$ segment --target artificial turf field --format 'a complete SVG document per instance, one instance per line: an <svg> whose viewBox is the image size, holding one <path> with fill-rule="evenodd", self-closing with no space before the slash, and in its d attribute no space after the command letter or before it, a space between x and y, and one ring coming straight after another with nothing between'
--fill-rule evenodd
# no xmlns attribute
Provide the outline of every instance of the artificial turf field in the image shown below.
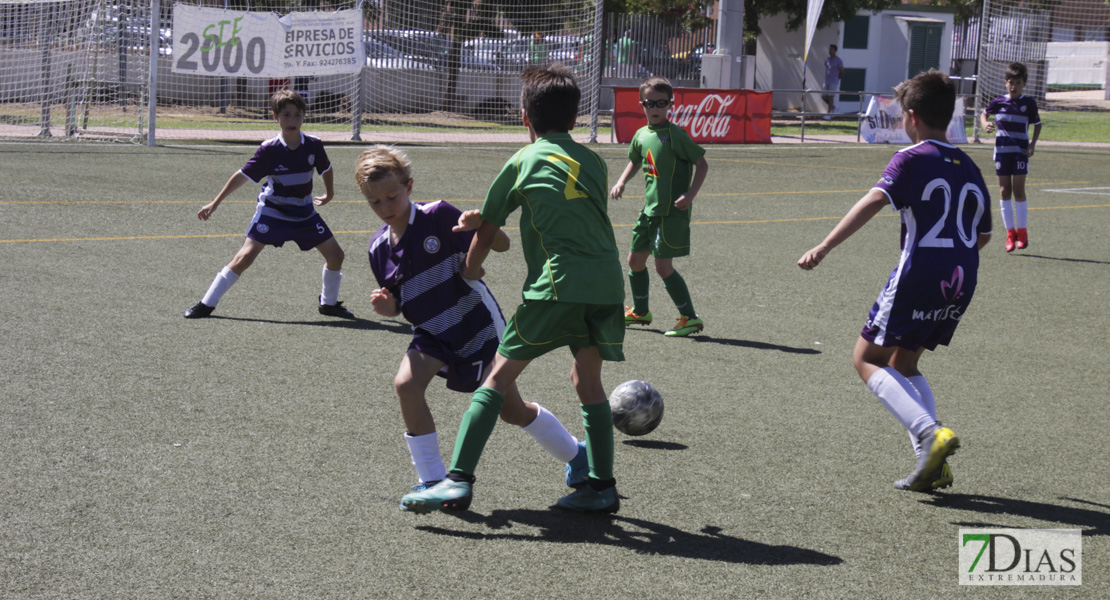
<svg viewBox="0 0 1110 600"><path fill-rule="evenodd" d="M367 295L375 287L364 251L378 222L353 185L353 163L362 146L332 144L337 195L321 212L348 255L340 298L360 319L343 322L316 314L322 257L295 248L266 249L206 321L181 318L240 246L257 190L244 186L205 223L194 216L256 149L253 145L156 147L9 143L0 148L0 598L743 598L1110 597L1110 365L1105 348L1110 331L1110 150L1042 145L1031 164L1029 249L1005 255L989 145L966 146L990 182L996 238L984 249L976 296L952 343L922 358L943 421L964 443L952 461L956 485L934 496L893 490L914 464L907 435L857 378L850 355L863 320L898 256L898 219L887 209L810 273L795 264L876 180L895 147L854 145L709 147L710 175L694 207L693 255L676 263L708 328L690 339L664 338L676 315L657 276L652 279L653 325L626 334L626 362L605 365L607 389L632 378L650 380L667 400L662 426L643 439L617 435L616 473L623 506L614 518L562 513L551 506L564 492L562 469L523 432L499 423L483 456L470 512L421 516L398 511L398 500L414 482L391 380L410 337L408 324L373 314ZM1082 529L1084 582L1077 588L958 586L959 528ZM415 166L414 200L448 199L462 208L477 208L490 181L515 147L408 147ZM534 362L519 381L524 396L547 407L581 438L580 412L569 381L570 353L561 350ZM487 280L508 316L519 301L525 265L517 245L486 262ZM447 459L468 398L435 381L428 395ZM638 177L609 208L623 256L643 197ZM625 146L599 146L614 182L625 163Z"/></svg>

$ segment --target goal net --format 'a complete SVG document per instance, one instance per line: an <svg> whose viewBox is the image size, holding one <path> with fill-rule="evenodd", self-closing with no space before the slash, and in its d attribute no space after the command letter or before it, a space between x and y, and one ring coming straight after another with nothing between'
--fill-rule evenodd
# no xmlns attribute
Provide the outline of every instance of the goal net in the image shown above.
<svg viewBox="0 0 1110 600"><path fill-rule="evenodd" d="M601 0L507 0L472 2L453 0L332 0L325 11L306 8L316 2L247 2L232 0L0 0L0 137L40 137L54 139L112 139L143 142L189 139L261 140L273 135L268 96L282 87L296 89L309 101L305 130L332 139L429 142L522 140L526 136L520 120L520 71L528 66L558 61L572 68L583 91L578 136L588 138L596 125L600 66ZM247 6L285 7L285 12L247 10Z"/></svg>
<svg viewBox="0 0 1110 600"><path fill-rule="evenodd" d="M991 99L1006 93L1004 76L1009 63L1020 62L1028 67L1029 79L1024 94L1034 97L1041 106L1049 110L1105 110L1110 96L1107 80L1110 75L1110 6L1103 0L1066 0L1050 3L1029 2L1020 0L985 0L984 19L975 19L969 32L979 37L978 98L980 106L985 106ZM987 26L979 30L979 21L984 21Z"/></svg>

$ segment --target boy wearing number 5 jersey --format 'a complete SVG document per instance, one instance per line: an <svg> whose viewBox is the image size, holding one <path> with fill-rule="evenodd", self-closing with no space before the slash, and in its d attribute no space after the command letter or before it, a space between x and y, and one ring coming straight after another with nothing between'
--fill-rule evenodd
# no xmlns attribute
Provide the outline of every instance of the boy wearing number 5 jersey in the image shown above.
<svg viewBox="0 0 1110 600"><path fill-rule="evenodd" d="M463 276L475 280L481 275L483 262L510 214L520 209L520 236L528 272L523 287L523 302L510 320L488 376L476 391L460 426L448 478L436 486L404 496L401 503L411 511L462 510L471 505L475 469L500 412L522 401L507 392L532 360L566 345L574 355L571 378L580 401L585 429L585 443L566 470L588 465L589 475L576 491L557 500L560 508L583 512L615 512L620 508L613 473L614 446L612 417L601 377L603 361L623 361L623 281L619 256L607 210L607 166L601 157L569 136L577 115L580 91L569 69L557 64L545 68L531 67L521 73L523 117L533 143L518 151L502 168L489 190L479 215L460 223L459 229L477 229L466 258Z"/></svg>
<svg viewBox="0 0 1110 600"><path fill-rule="evenodd" d="M948 345L972 298L976 285L980 249L990 240L991 224L988 192L980 171L964 152L946 142L945 131L954 109L956 93L953 83L942 72L931 70L895 87L895 97L902 106L905 130L915 144L896 153L873 188L859 200L822 243L805 253L797 263L806 271L815 268L830 251L852 235L888 204L901 213L901 257L871 310L854 350L853 363L870 390L908 431L917 459L911 475L894 483L897 489L925 492L951 485L953 476L946 460L960 445L954 431L939 424L932 390L917 366L923 350Z"/></svg>
<svg viewBox="0 0 1110 600"><path fill-rule="evenodd" d="M216 276L202 299L183 313L186 319L195 319L209 317L225 293L233 286L266 246L282 247L286 242L295 242L303 252L316 248L325 258L318 307L319 314L352 320L354 316L338 299L344 253L331 231L315 208L328 204L334 196L332 166L320 139L302 133L306 107L305 99L293 91L283 88L270 97L273 117L280 128L278 135L263 142L245 166L232 175L213 201L202 207L196 215L206 222L228 196L248 182L258 183L267 180L258 196L255 214L248 228L243 245L231 261ZM325 186L325 195L313 197L313 178L318 172Z"/></svg>

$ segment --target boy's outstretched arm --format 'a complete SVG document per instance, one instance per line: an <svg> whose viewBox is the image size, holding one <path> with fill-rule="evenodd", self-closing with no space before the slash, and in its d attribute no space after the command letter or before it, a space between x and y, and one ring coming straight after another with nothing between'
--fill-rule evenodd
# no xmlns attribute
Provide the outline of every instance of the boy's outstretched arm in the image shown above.
<svg viewBox="0 0 1110 600"><path fill-rule="evenodd" d="M371 291L370 300L374 311L382 316L391 317L397 316L401 311L395 297L387 288L380 288Z"/></svg>
<svg viewBox="0 0 1110 600"><path fill-rule="evenodd" d="M461 212L457 225L453 227L452 231L470 231L479 229L483 222L480 216L480 210L476 209ZM493 251L502 252L509 250L511 243L509 236L502 230L498 228L491 247Z"/></svg>
<svg viewBox="0 0 1110 600"><path fill-rule="evenodd" d="M610 199L618 199L622 196L624 188L628 180L635 171L639 170L640 165L630 160L616 183L610 191Z"/></svg>
<svg viewBox="0 0 1110 600"><path fill-rule="evenodd" d="M708 163L703 155L695 165L695 170L690 187L686 193L682 195L675 201L674 206L680 210L685 210L689 208L700 189L706 178L708 170Z"/></svg>
<svg viewBox="0 0 1110 600"><path fill-rule="evenodd" d="M494 246L499 234L504 235L499 226L483 221L472 240L471 245L466 257L462 274L464 278L475 280L481 278L484 273L482 266L490 251Z"/></svg>
<svg viewBox="0 0 1110 600"><path fill-rule="evenodd" d="M1029 145L1027 149L1027 156L1032 157L1035 152L1035 147L1040 135L1042 127L1041 122L1033 126L1033 134L1031 137Z"/></svg>
<svg viewBox="0 0 1110 600"><path fill-rule="evenodd" d="M248 181L250 179L240 171L238 171L230 177L214 200L202 207L197 214L199 219L206 221L227 196L228 196Z"/></svg>
<svg viewBox="0 0 1110 600"><path fill-rule="evenodd" d="M982 129L987 133L991 133L994 129L994 125L989 119L989 114L985 111L980 114L980 122Z"/></svg>
<svg viewBox="0 0 1110 600"><path fill-rule="evenodd" d="M805 270L810 270L816 267L832 249L836 247L857 231L889 203L887 196L881 191L877 189L872 189L856 203L819 245L808 251L798 260L798 266Z"/></svg>
<svg viewBox="0 0 1110 600"><path fill-rule="evenodd" d="M334 196L334 169L329 169L321 175L325 188L325 195L314 197L313 202L314 205L319 206L326 204L332 200Z"/></svg>

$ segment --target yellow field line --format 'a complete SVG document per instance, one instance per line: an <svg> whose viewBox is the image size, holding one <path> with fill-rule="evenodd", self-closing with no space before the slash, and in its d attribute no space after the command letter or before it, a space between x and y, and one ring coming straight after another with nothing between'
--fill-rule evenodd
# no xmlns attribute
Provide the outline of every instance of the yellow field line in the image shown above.
<svg viewBox="0 0 1110 600"><path fill-rule="evenodd" d="M194 200L78 200L74 201L52 200L0 200L0 205L61 204L194 204L204 205L200 201ZM869 189L851 189L849 190L812 190L790 191L735 192L725 193L701 193L698 197L775 196L804 194L808 195L850 193L866 193ZM1087 185L1095 183L1090 181L1055 181L1051 182L1026 183L1026 187L1036 187L1070 185ZM450 198L445 200L451 203L474 202L483 202L483 199ZM365 203L365 200L332 200L329 204ZM225 200L224 204L232 203L241 204L255 204L256 200ZM640 199L643 195L625 195L621 199ZM418 202L427 202L433 200L418 200Z"/></svg>
<svg viewBox="0 0 1110 600"><path fill-rule="evenodd" d="M199 239L214 238L243 237L244 233L230 233L226 234L199 234L177 235L101 237L67 238L9 239L0 239L0 243L28 243L61 242L162 240L179 239ZM814 221L839 220L843 216L825 216L821 217L810 217L775 219L720 221L702 221L692 222L693 225L754 224L784 223ZM1029 210L1071 210L1095 208L1110 208L1110 204L1096 204L1052 207L1030 207ZM335 234L373 234L375 230L360 230L334 231ZM897 217L898 213L885 213L876 216L881 217ZM634 224L614 224L614 227L632 227ZM516 227L503 227L507 230L516 230ZM997 213L997 209L991 211Z"/></svg>

